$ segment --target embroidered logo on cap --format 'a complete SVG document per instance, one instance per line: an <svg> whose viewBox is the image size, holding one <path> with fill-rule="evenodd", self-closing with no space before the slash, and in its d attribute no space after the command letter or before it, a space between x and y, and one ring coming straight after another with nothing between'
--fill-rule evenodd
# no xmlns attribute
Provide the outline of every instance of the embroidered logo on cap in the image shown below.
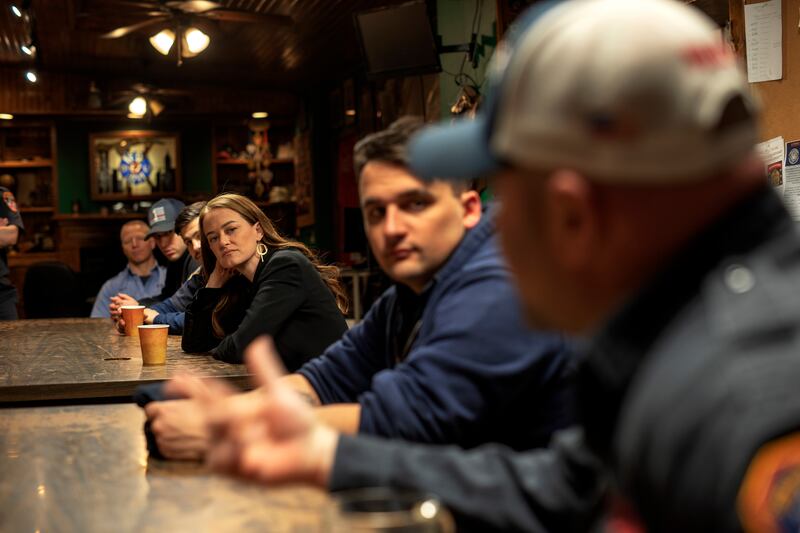
<svg viewBox="0 0 800 533"><path fill-rule="evenodd" d="M165 209L162 205L157 207L155 207L151 210L150 217L151 217L149 223L151 226L156 223L166 221L166 216Z"/></svg>
<svg viewBox="0 0 800 533"><path fill-rule="evenodd" d="M3 201L10 211L17 214L18 211L14 196L10 191L4 191L2 197Z"/></svg>
<svg viewBox="0 0 800 533"><path fill-rule="evenodd" d="M748 467L739 491L737 506L740 519L745 530L749 532L784 533L800 531L800 433L795 433L763 445L758 451Z"/></svg>

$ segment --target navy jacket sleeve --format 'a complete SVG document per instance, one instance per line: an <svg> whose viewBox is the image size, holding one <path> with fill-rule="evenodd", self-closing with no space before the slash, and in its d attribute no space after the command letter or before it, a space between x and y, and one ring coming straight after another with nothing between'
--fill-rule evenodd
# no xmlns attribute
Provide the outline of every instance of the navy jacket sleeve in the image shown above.
<svg viewBox="0 0 800 533"><path fill-rule="evenodd" d="M588 531L595 520L606 489L605 478L599 461L585 446L581 429L570 428L556 434L549 448L519 453L499 445L486 445L467 451L451 446L427 446L360 436L341 436L329 484L332 491L383 485L435 494L454 515L459 531L510 531L553 532Z"/></svg>
<svg viewBox="0 0 800 533"><path fill-rule="evenodd" d="M184 312L192 301L197 291L203 286L204 282L201 276L197 270L171 297L161 302L152 305L151 309L161 314Z"/></svg>
<svg viewBox="0 0 800 533"><path fill-rule="evenodd" d="M174 335L182 335L184 328L185 316L185 312L175 312L171 313L159 313L154 320L154 324L165 324L169 326L169 334Z"/></svg>
<svg viewBox="0 0 800 533"><path fill-rule="evenodd" d="M168 313L172 313L179 312L173 301L174 296L161 302L158 302L149 308L159 313L159 315Z"/></svg>
<svg viewBox="0 0 800 533"><path fill-rule="evenodd" d="M381 369L386 368L385 349L387 303L395 289L390 290L374 303L362 321L345 333L342 339L330 346L322 356L311 360L297 371L309 381L323 404L338 403L355 403L361 393L369 388L373 376Z"/></svg>
<svg viewBox="0 0 800 533"><path fill-rule="evenodd" d="M539 384L533 380L546 378L550 365L564 365L567 357L562 339L554 334L533 333L523 324L514 288L504 271L477 269L450 279L453 284L423 317L427 322L405 361L393 368L380 371L374 376L371 386L358 398L361 408L359 432L420 442L439 443L458 443L468 446L486 441L484 433L492 430L493 414L509 409L518 409L519 400L530 401L531 396L522 396L523 392L536 389ZM546 445L552 426L538 444Z"/></svg>

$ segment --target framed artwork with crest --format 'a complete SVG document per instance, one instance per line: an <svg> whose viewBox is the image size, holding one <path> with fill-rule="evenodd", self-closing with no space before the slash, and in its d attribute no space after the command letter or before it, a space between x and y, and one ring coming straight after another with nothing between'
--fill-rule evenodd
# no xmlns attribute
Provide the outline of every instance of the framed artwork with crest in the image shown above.
<svg viewBox="0 0 800 533"><path fill-rule="evenodd" d="M182 180L180 158L180 144L179 133L145 130L128 130L96 133L90 134L89 151L91 198L95 200L150 200L178 194L182 191Z"/></svg>

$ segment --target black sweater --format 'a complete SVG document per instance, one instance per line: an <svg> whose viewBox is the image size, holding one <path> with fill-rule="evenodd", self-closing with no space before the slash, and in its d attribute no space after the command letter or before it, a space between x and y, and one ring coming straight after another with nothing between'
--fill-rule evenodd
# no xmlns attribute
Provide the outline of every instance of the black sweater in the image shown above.
<svg viewBox="0 0 800 533"><path fill-rule="evenodd" d="M263 334L271 335L285 365L291 373L308 360L321 354L331 344L340 338L347 328L343 315L338 308L334 297L311 262L297 249L285 249L270 252L257 268L252 284L241 278L240 284L246 293L241 300L240 323L230 325L223 323L223 328L230 333L220 340L214 335L211 320L212 312L224 293L223 289L201 288L187 310L182 343L185 352L210 352L215 358L232 363L242 363L244 350L251 341Z"/></svg>

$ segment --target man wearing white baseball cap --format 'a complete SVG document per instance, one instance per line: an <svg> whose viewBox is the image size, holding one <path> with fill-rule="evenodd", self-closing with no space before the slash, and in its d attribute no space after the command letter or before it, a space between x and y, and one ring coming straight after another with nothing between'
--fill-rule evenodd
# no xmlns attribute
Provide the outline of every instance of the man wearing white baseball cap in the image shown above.
<svg viewBox="0 0 800 533"><path fill-rule="evenodd" d="M495 59L490 94L476 121L424 131L410 147L411 167L419 177L464 179L493 174L501 202L500 233L531 324L564 330L587 341L578 376L581 426L557 434L548 450L517 454L492 444L468 452L340 435L320 424L291 392L282 387L265 342L250 347L249 364L268 393L261 409L220 400L221 392L206 390L214 437L208 458L213 467L265 482L306 481L337 489L382 485L433 492L453 511L462 529L549 531L601 530L618 531L797 531L800 524L800 340L800 239L779 200L767 186L761 164L753 154L757 125L756 110L745 79L709 19L676 0L567 0L541 3L525 14Z"/></svg>

